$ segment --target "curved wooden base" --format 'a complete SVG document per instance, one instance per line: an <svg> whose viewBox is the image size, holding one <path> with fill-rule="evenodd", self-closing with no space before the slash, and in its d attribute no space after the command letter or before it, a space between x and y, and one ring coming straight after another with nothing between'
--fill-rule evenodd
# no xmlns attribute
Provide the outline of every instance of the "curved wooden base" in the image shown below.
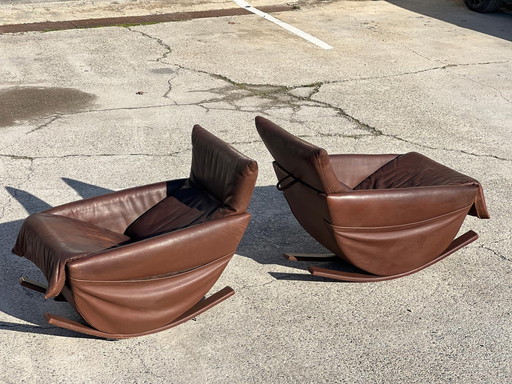
<svg viewBox="0 0 512 384"><path fill-rule="evenodd" d="M142 336L158 332L174 327L191 319L220 303L235 294L234 290L230 287L226 287L209 297L200 301L194 306L172 322L162 327L155 329L133 334L113 334L100 331L91 327L60 316L55 315L48 313L44 314L48 323L56 326L76 332L107 339L118 339Z"/></svg>
<svg viewBox="0 0 512 384"><path fill-rule="evenodd" d="M47 289L47 286L41 283L32 280L22 276L19 280L20 285L38 292L45 294ZM61 294L60 294L53 299L56 301L66 301L65 297Z"/></svg>
<svg viewBox="0 0 512 384"><path fill-rule="evenodd" d="M361 273L357 273L334 270L313 266L307 268L312 275L338 280L352 282L376 282L394 279L406 276L415 273L440 261L460 249L474 241L479 237L475 232L470 230L453 241L445 251L435 259L419 267L399 274L383 276ZM298 258L295 260L305 260L305 258Z"/></svg>
<svg viewBox="0 0 512 384"><path fill-rule="evenodd" d="M146 335L162 331L176 326L193 318L225 300L235 294L233 289L227 286L209 297L201 300L194 306L187 311L172 322L162 327L144 332L131 334L112 334L100 331L91 327L63 317L45 312L45 318L48 323L56 326L76 332L107 339L114 339L129 338ZM42 284L23 277L19 279L20 285L38 292L45 293L47 288ZM54 299L58 301L66 301L63 295L59 295Z"/></svg>
<svg viewBox="0 0 512 384"><path fill-rule="evenodd" d="M335 254L331 253L327 254L312 254L290 253L284 253L283 256L286 259L290 261L328 261L337 260L338 258Z"/></svg>

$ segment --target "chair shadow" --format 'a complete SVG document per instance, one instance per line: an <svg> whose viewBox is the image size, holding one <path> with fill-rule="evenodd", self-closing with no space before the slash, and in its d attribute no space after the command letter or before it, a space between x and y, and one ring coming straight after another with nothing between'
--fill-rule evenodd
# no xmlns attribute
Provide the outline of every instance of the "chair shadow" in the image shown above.
<svg viewBox="0 0 512 384"><path fill-rule="evenodd" d="M112 190L72 179L63 177L62 180L77 192L83 199L90 198L94 197L113 192Z"/></svg>
<svg viewBox="0 0 512 384"><path fill-rule="evenodd" d="M289 261L282 256L284 252L301 253L324 254L330 252L307 233L300 225L293 215L282 193L274 186L260 186L255 188L249 209L252 219L242 240L237 250L238 255L249 258L261 264L280 265L296 269L297 273L268 272L270 275L279 280L290 280L331 282L344 283L344 282L311 275L308 271L308 266L315 265L331 269L349 272L364 272L341 260L305 262L299 261Z"/></svg>
<svg viewBox="0 0 512 384"><path fill-rule="evenodd" d="M22 258L12 254L11 250L16 240L17 234L23 222L23 219L0 223L0 253L6 256L0 260L0 266L3 276L0 283L0 289L2 293L0 300L0 311L30 324L23 324L0 321L0 330L9 330L15 332L44 334L67 337L84 338L96 338L48 325L43 318L45 312L58 313L81 322L80 317L68 303L51 300L45 300L42 294L23 288L18 284L18 280L21 275L26 274L37 280L45 282L45 278L36 266ZM30 214L50 209L52 206L31 193L16 188L5 186L6 191ZM71 187L83 198L88 198L111 192L111 190L64 177L62 180Z"/></svg>
<svg viewBox="0 0 512 384"><path fill-rule="evenodd" d="M491 13L480 13L472 11L464 5L463 0L448 1L444 0L416 1L412 0L387 0L387 2L410 11L443 21L464 28L472 30L509 41L512 41L512 28L509 27L512 22L512 4L504 4L498 11Z"/></svg>
<svg viewBox="0 0 512 384"><path fill-rule="evenodd" d="M329 253L326 249L314 240L298 223L293 216L283 195L273 186L257 186L254 191L248 211L252 214L250 223L236 253L252 259L261 264L275 264L289 266L294 264L281 257L284 252L315 253Z"/></svg>

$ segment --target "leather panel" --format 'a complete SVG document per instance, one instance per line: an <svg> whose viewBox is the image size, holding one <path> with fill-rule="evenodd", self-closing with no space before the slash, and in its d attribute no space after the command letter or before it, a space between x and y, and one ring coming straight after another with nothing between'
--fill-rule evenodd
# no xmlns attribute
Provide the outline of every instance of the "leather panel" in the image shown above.
<svg viewBox="0 0 512 384"><path fill-rule="evenodd" d="M290 174L296 179L300 179L304 183L320 192L327 193L334 193L351 189L339 181L331 167L329 157L325 150L298 138L287 132L277 125L262 117L258 116L255 121L258 132L267 148L281 168Z"/></svg>
<svg viewBox="0 0 512 384"><path fill-rule="evenodd" d="M453 186L441 186L410 188L402 188L382 190L362 190L330 195L326 198L332 222L336 226L372 227L407 224L413 222L424 220L471 205L478 189L476 185L457 185Z"/></svg>
<svg viewBox="0 0 512 384"><path fill-rule="evenodd" d="M377 227L346 227L332 226L341 249L347 259L354 265L370 273L378 275L392 275L406 272L422 266L439 256L449 245L456 235L470 207L470 205L458 210L422 221L418 221L400 225L392 225Z"/></svg>
<svg viewBox="0 0 512 384"><path fill-rule="evenodd" d="M229 254L224 257L200 267L173 275L146 279L115 281L84 281L71 278L70 283L73 293L75 304L81 315L90 325L101 331L111 333L132 334L162 327L170 323L198 302L211 288L218 279L233 255Z"/></svg>
<svg viewBox="0 0 512 384"><path fill-rule="evenodd" d="M242 213L246 211L255 185L258 171L257 162L245 156L223 141L196 124L193 129L192 136L193 151L190 180L196 187L206 189L222 206L221 215Z"/></svg>
<svg viewBox="0 0 512 384"><path fill-rule="evenodd" d="M132 188L96 197L69 203L50 209L47 212L72 218L105 228L118 233L123 233L129 225L138 217L150 208L163 199L174 190L182 186L186 179L181 179L168 182L161 182L144 186Z"/></svg>
<svg viewBox="0 0 512 384"><path fill-rule="evenodd" d="M352 189L373 173L390 161L399 156L395 154L337 154L335 155L329 155L329 158L332 168L338 179Z"/></svg>
<svg viewBox="0 0 512 384"><path fill-rule="evenodd" d="M38 266L48 280L48 286L45 296L46 298L58 296L65 282L65 266L70 260L117 246L129 240L129 237L74 219L42 212L31 215L24 221L12 253L25 257Z"/></svg>
<svg viewBox="0 0 512 384"><path fill-rule="evenodd" d="M235 250L241 240L250 218L250 213L245 213L214 220L184 229L132 243L97 254L84 257L69 263L67 269L68 275L74 279L112 281L150 278L186 270L206 264Z"/></svg>
<svg viewBox="0 0 512 384"><path fill-rule="evenodd" d="M482 218L488 218L489 215L484 203L483 191L478 181L441 164L423 155L414 152L410 152L397 157L380 168L370 175L358 185L354 188L355 190L376 189L409 188L444 185L464 185L471 184L478 187L474 200L475 206L474 213Z"/></svg>
<svg viewBox="0 0 512 384"><path fill-rule="evenodd" d="M284 195L293 214L301 226L314 238L326 248L342 257L342 253L331 230L326 223L331 221L331 219L326 200L326 195L318 192L300 183L296 183L291 187L283 191ZM274 168L278 179L284 178L287 174L274 162Z"/></svg>

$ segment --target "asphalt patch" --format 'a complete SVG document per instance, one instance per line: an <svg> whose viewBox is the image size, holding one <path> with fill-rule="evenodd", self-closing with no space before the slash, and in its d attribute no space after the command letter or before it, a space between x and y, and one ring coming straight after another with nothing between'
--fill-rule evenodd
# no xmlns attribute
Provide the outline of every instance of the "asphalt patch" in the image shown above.
<svg viewBox="0 0 512 384"><path fill-rule="evenodd" d="M80 111L92 105L97 96L72 88L46 87L14 87L0 90L0 127L5 127L15 125L20 122L59 114L67 114Z"/></svg>

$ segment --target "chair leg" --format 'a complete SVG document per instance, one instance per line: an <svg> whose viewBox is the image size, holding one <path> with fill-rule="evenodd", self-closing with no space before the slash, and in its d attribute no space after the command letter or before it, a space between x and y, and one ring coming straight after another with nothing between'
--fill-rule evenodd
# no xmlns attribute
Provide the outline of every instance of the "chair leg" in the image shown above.
<svg viewBox="0 0 512 384"><path fill-rule="evenodd" d="M116 339L129 338L146 335L162 331L174 327L191 319L220 303L234 294L234 290L230 287L226 287L209 297L200 301L194 306L172 322L162 327L155 329L143 332L131 334L113 334L97 330L91 327L57 315L46 313L45 317L48 323L56 326L76 332L107 339Z"/></svg>
<svg viewBox="0 0 512 384"><path fill-rule="evenodd" d="M326 254L312 254L290 253L284 253L283 256L286 259L290 261L327 261L336 260L337 256L336 255L332 253Z"/></svg>
<svg viewBox="0 0 512 384"><path fill-rule="evenodd" d="M373 274L356 273L334 270L313 266L309 267L309 271L313 275L337 280L353 282L376 282L394 279L412 274L419 271L440 261L460 249L474 241L479 237L475 232L470 230L453 241L443 253L435 259L415 269L398 274L385 276L371 275Z"/></svg>
<svg viewBox="0 0 512 384"><path fill-rule="evenodd" d="M20 285L33 290L40 293L46 293L47 287L47 286L41 283L32 280L22 276L19 280ZM60 294L53 299L56 301L66 301L65 297L61 294Z"/></svg>

